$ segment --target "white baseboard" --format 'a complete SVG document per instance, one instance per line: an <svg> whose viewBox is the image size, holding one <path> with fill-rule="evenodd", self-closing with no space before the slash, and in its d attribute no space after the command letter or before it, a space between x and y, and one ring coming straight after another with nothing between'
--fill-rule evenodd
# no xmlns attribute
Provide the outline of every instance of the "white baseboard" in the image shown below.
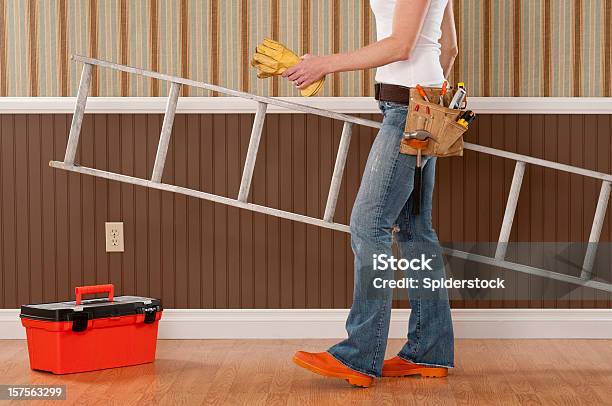
<svg viewBox="0 0 612 406"><path fill-rule="evenodd" d="M210 310L206 309L166 309L163 314L159 329L159 339L296 339L341 338L345 336L344 325L348 312L344 309L265 309L261 310L249 309ZM452 312L456 338L481 338L515 339L538 338L571 338L612 339L612 309L454 309ZM25 339L25 331L20 322L18 309L0 310L0 339ZM410 310L393 310L390 331L390 338L400 338L405 337Z"/></svg>

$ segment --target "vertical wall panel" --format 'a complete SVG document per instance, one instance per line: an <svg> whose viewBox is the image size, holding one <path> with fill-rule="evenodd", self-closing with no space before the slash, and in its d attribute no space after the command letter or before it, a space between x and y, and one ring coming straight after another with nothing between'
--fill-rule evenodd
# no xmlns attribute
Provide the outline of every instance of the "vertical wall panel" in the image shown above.
<svg viewBox="0 0 612 406"><path fill-rule="evenodd" d="M107 117L108 125L108 153L107 164L110 171L115 172L121 171L122 154L121 153L121 132L120 115L116 114L112 114ZM129 216L123 217L121 189L121 184L117 182L108 182L108 198L107 221L123 221L130 225ZM120 286L123 291L123 272L122 265L125 259L123 255L108 255L108 267L109 279L116 287Z"/></svg>
<svg viewBox="0 0 612 406"><path fill-rule="evenodd" d="M215 268L214 259L214 246L215 232L213 223L215 216L213 204L202 204L201 209L202 214L201 221L201 229L202 237L201 242L202 270L207 269L209 274L201 276L201 293L202 297L201 304L204 308L214 308L215 304L214 299L214 292L215 288L212 277ZM212 128L213 116L208 115L206 116L201 116L200 133L201 138L200 167L202 179L202 191L213 191L213 137Z"/></svg>
<svg viewBox="0 0 612 406"><path fill-rule="evenodd" d="M13 130L15 135L14 144L14 190L15 240L16 266L14 270L15 274L17 299L18 303L30 300L29 272L30 266L29 228L28 197L29 171L27 166L29 159L29 152L27 144L28 138L28 116L24 115L15 115L13 123Z"/></svg>
<svg viewBox="0 0 612 406"><path fill-rule="evenodd" d="M279 139L282 135L279 131L279 115L271 115L267 117L268 122L265 140L266 150L266 161L260 165L266 168L265 180L266 184L266 205L277 208L280 208L280 194L284 192L279 189ZM267 285L266 285L268 301L265 307L280 308L280 274L283 270L280 260L280 219L272 216L266 216L266 236L268 241L266 249L266 253ZM237 190L236 186L233 190Z"/></svg>
<svg viewBox="0 0 612 406"><path fill-rule="evenodd" d="M291 210L293 205L292 187L293 183L292 152L292 115L279 115L279 165L281 169L279 172L279 188L280 192L279 201L279 208L282 210ZM279 308L291 308L293 304L294 269L293 264L294 253L293 246L293 230L294 222L280 218L279 243L280 279L279 287L280 303Z"/></svg>
<svg viewBox="0 0 612 406"><path fill-rule="evenodd" d="M214 304L216 308L227 308L227 295L228 291L227 278L228 269L227 268L228 257L227 236L227 217L228 207L220 204L214 204L214 220L210 225L214 230L212 241L214 249L213 251L214 259L212 263L212 275L209 276L207 283L212 282L214 299ZM216 115L212 117L213 123L212 134L213 132L213 152L212 156L213 162L213 192L218 195L227 196L226 161L227 155L226 134L226 125L227 117L223 115ZM254 282L255 286L261 286L261 280L257 277ZM265 297L258 295L259 300L265 300Z"/></svg>
<svg viewBox="0 0 612 406"><path fill-rule="evenodd" d="M320 194L318 187L320 174L319 147L319 139L322 135L319 128L319 123L322 119L313 115L306 115L305 139L305 154L306 158L305 175L305 195L306 209L305 214L312 217L321 217L322 215L319 210ZM305 272L306 280L306 308L316 308L320 306L320 253L319 255L320 228L308 225L306 228L306 268Z"/></svg>
<svg viewBox="0 0 612 406"><path fill-rule="evenodd" d="M228 263L228 288L229 286L228 307L234 308L240 307L240 255L235 255L241 251L240 240L240 210L232 207L228 207L227 229ZM240 122L237 120L228 120L227 125L226 154L223 158L227 168L227 195L236 198L239 189L242 173L241 168L243 160L240 151Z"/></svg>
<svg viewBox="0 0 612 406"><path fill-rule="evenodd" d="M305 130L306 124L306 116L302 114L294 116L292 132L293 156L292 168L293 172L293 185L292 189L293 199L293 211L297 213L306 213L306 194L304 188L306 181L306 168L305 151L307 134ZM293 228L294 232L293 237L294 251L293 266L292 266L294 278L293 292L294 298L293 303L293 307L300 308L307 308L306 289L306 281L307 267L306 263L307 225L293 222Z"/></svg>
<svg viewBox="0 0 612 406"><path fill-rule="evenodd" d="M545 186L543 181L544 169L540 167L529 166L529 199L526 203L536 215L532 216L528 225L529 231L530 239L534 241L543 241L544 236L543 229L545 224L544 217L536 214L544 212L544 190ZM531 138L529 146L531 155L542 156L545 140L544 136L545 116L537 116L532 118L531 133ZM531 252L530 262L542 263L544 256L544 249L536 249ZM543 281L539 278L533 278L530 282L530 288L534 291L540 291L543 286ZM528 306L538 308L542 306L541 300L533 300Z"/></svg>
<svg viewBox="0 0 612 406"><path fill-rule="evenodd" d="M148 241L146 241L147 255L146 265L144 269L149 272L146 279L139 277L137 281L146 280L148 285L147 287L152 297L161 297L163 284L162 273L162 232L163 228L162 219L162 208L161 204L162 192L155 190L146 190L146 198L148 205L147 227L148 233ZM146 117L146 132L137 137L138 140L144 137L146 141L146 155L136 152L136 159L140 161L142 166L146 167L144 177L150 179L152 172L154 159L156 152L156 146L159 139L159 134L161 127L161 116L150 115ZM136 143L134 151L142 151L142 145Z"/></svg>
<svg viewBox="0 0 612 406"><path fill-rule="evenodd" d="M162 191L161 196L160 218L161 224L161 291L169 306L176 307L176 282L175 261L175 251L176 247L175 242L175 198L174 194ZM174 164L175 156L176 134L173 132L164 169L163 177L163 181L169 183L174 183L175 179L175 168ZM159 140L159 135L152 140Z"/></svg>
<svg viewBox="0 0 612 406"><path fill-rule="evenodd" d="M560 199L558 194L559 186L557 175L552 169L544 169L544 176L543 180L544 186L544 205L545 209L542 216L544 221L545 227L543 227L543 241L552 242L556 241L558 227L557 216L558 204ZM549 160L556 161L558 158L557 154L558 136L558 116L544 116L544 137L546 141L543 148L543 158ZM556 305L553 301L547 301L543 304L553 307Z"/></svg>
<svg viewBox="0 0 612 406"><path fill-rule="evenodd" d="M353 258L348 235L187 197L54 170L47 166L47 160L63 158L70 118L66 115L0 115L0 306L10 309L28 301L50 301L70 298L75 285L114 282L119 293L160 296L168 308L342 308L350 305L353 288ZM343 123L299 114L272 115L267 116L249 201L320 217L324 208ZM536 266L544 261L563 273L578 274L576 256L585 248L576 243L587 240L601 182L528 165L510 240L520 242L547 242L558 245L559 258L546 258L543 248L526 255L515 248L508 251L509 258ZM438 159L433 219L441 242L496 242L514 169L514 162L466 151L464 158ZM481 115L467 136L468 141L611 173L610 116ZM239 187L253 116L245 115L177 115L163 181L235 198ZM147 178L151 175L162 119L160 115L112 115L86 115L77 159L81 164ZM483 299L455 291L452 298L453 307L610 307L610 295L511 272L502 273L514 286ZM347 224L375 130L355 126L335 219ZM124 221L126 253L105 253L104 225L106 221ZM448 269L472 277L492 277L493 271L472 262L459 271L454 261ZM547 285L557 290L560 299L535 297L529 302L520 291L538 291ZM610 243L612 230L609 206L601 240ZM610 266L597 268L602 278L609 279ZM597 261L611 261L609 252L603 252ZM378 120L378 114L365 117Z"/></svg>
<svg viewBox="0 0 612 406"><path fill-rule="evenodd" d="M2 302L4 307L16 307L17 303L17 299L16 268L15 235L15 183L16 179L15 172L15 157L14 142L15 138L13 122L14 117L6 115L0 116L1 145L0 154L1 158L0 165L2 169L2 213L0 225L2 234L2 251L3 255L2 272L3 290L2 294L3 298Z"/></svg>
<svg viewBox="0 0 612 406"><path fill-rule="evenodd" d="M82 225L83 231L81 236L82 246L82 264L86 265L81 267L82 281L83 284L96 284L96 250L98 243L96 230L100 230L100 226L96 221L95 215L96 201L96 179L92 177L88 179L84 178L80 179L82 192L81 197L81 201L83 205L83 220ZM94 117L87 117L83 124L82 134L80 140L79 150L80 156L80 161L84 165L95 165L94 154L94 135L90 119ZM58 154L62 152L59 149Z"/></svg>
<svg viewBox="0 0 612 406"><path fill-rule="evenodd" d="M58 117L51 115L43 115L41 118L41 131L40 135L41 147L41 180L42 210L42 251L41 259L42 263L41 270L41 276L43 288L43 302L48 302L56 298L56 240L54 236L57 214L55 208L55 191L54 172L46 170L46 163L54 158L54 120ZM0 251L3 250L0 243ZM0 150L3 148L0 144Z"/></svg>
<svg viewBox="0 0 612 406"><path fill-rule="evenodd" d="M52 299L71 297L72 291L69 278L69 255L68 244L66 237L68 234L68 206L67 202L69 190L67 181L68 177L68 172L52 171L55 178L55 199L56 203L55 220L55 233L50 233L52 238L56 243L56 296ZM54 145L54 159L62 159L66 145L69 123L67 114L55 116L53 131ZM88 264L93 267L95 263L95 258ZM9 307L15 307L15 303ZM8 273L10 268L6 268ZM7 289L7 296L9 292Z"/></svg>
<svg viewBox="0 0 612 406"><path fill-rule="evenodd" d="M252 219L253 257L253 267L254 307L259 308L265 308L268 299L267 292L268 271L267 264L267 251L266 249L268 238L266 227L267 216L260 213L253 213ZM267 188L266 182L267 162L267 140L269 124L269 117L267 117L266 129L266 133L262 135L257 156L257 162L253 174L252 187L250 201L256 204L265 204ZM227 155L223 157L227 159Z"/></svg>
<svg viewBox="0 0 612 406"><path fill-rule="evenodd" d="M128 231L124 238L125 253L122 256L121 281L124 291L129 291L136 292L137 288L135 283L136 277L136 257L141 251L137 247L135 209L135 189L134 185L120 184L120 191L121 219ZM134 137L134 123L137 118L142 118L142 116L128 115L120 115L120 149L121 153L119 158L120 162L119 172L133 176L135 175L134 148L135 150ZM139 144L139 149L145 150L146 144ZM146 235L146 232L138 232L138 235Z"/></svg>
<svg viewBox="0 0 612 406"><path fill-rule="evenodd" d="M254 264L253 260L254 256L253 219L254 213L242 210L239 214L240 218L240 253L239 257L241 270L240 293L241 305L247 307L253 307L255 302L254 295ZM241 115L239 119L240 127L240 145L239 152L236 156L240 159L242 170L246 157L248 148L250 133L249 129L252 124L252 118L247 115ZM253 191L250 191L249 199L252 199ZM211 240L215 237L211 236Z"/></svg>
<svg viewBox="0 0 612 406"><path fill-rule="evenodd" d="M174 272L175 290L176 297L174 306L180 308L188 308L188 264L187 260L188 256L187 225L189 220L187 214L187 197L179 194L174 195L174 236L175 257L174 262L170 269ZM174 142L174 184L185 186L187 185L187 177L188 159L186 147L187 137L186 115L179 115L175 121L172 135Z"/></svg>
<svg viewBox="0 0 612 406"><path fill-rule="evenodd" d="M187 283L188 289L186 293L188 298L188 308L199 308L201 305L201 271L204 265L201 260L201 235L200 231L201 217L200 203L194 199L187 199L188 221L188 234ZM187 160L188 164L187 179L187 187L194 189L201 189L200 158L200 117L196 115L189 115L187 118Z"/></svg>

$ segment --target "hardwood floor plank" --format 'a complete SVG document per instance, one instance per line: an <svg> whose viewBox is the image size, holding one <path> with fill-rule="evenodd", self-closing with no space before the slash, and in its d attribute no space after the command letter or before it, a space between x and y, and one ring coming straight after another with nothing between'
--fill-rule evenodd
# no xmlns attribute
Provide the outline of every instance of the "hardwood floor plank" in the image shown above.
<svg viewBox="0 0 612 406"><path fill-rule="evenodd" d="M56 375L29 370L27 343L18 340L0 341L0 382L8 384L66 384L68 398L65 404L108 405L171 404L236 405L372 404L377 406L390 405L584 405L609 403L612 384L612 346L610 340L456 340L456 366L446 379L422 379L417 377L377 379L370 389L353 388L345 382L312 374L294 365L290 358L296 350L325 351L335 340L159 340L157 360L152 364L67 375ZM389 340L386 357L393 357L404 343L400 340ZM40 405L56 403L40 401Z"/></svg>

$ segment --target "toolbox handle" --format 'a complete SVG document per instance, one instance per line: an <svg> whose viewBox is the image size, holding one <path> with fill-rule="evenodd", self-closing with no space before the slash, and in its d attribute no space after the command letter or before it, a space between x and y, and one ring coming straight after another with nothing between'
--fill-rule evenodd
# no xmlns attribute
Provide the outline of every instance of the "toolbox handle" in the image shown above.
<svg viewBox="0 0 612 406"><path fill-rule="evenodd" d="M76 301L76 305L81 305L82 295L89 294L104 293L108 293L108 301L113 301L114 295L114 284L105 284L103 285L93 285L87 286L75 287Z"/></svg>

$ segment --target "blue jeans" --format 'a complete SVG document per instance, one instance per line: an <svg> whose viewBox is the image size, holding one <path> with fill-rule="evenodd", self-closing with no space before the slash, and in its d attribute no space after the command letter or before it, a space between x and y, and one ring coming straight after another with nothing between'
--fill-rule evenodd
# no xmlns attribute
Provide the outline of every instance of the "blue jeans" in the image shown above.
<svg viewBox="0 0 612 406"><path fill-rule="evenodd" d="M433 258L431 269L409 270L401 277L413 277L421 282L426 278L437 279L445 276L443 259L436 233L432 227L432 196L434 187L436 158L427 156L422 157L422 189L420 214L412 214L413 185L417 157L400 153L399 148L406 120L407 107L389 102L380 102L379 106L384 116L381 128L372 146L350 220L352 247L355 259L355 281L353 303L346 325L348 338L329 349L329 353L349 368L374 377L381 375L388 335L393 295L392 288L374 288L373 283L374 278L393 279L393 271L389 269L382 271L374 268L373 255L380 254L392 255L392 242L394 231L401 258L409 259L420 258L422 254ZM407 287L411 308L408 330L408 340L398 355L404 359L420 365L452 367L454 358L453 331L447 291L443 289L433 291L424 289L420 283L419 287Z"/></svg>

